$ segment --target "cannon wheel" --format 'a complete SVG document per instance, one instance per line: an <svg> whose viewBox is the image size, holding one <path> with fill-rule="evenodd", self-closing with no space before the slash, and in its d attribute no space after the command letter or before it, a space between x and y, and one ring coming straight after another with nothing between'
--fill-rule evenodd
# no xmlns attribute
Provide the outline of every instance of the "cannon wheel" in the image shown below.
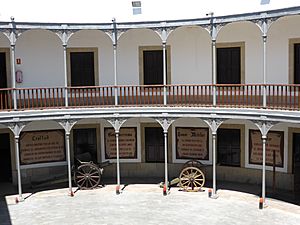
<svg viewBox="0 0 300 225"><path fill-rule="evenodd" d="M95 188L99 185L101 178L101 172L100 170L95 164L91 163L84 163L77 168L74 173L74 180L77 186L81 189L91 189Z"/></svg>
<svg viewBox="0 0 300 225"><path fill-rule="evenodd" d="M197 189L198 190L202 187L203 187L205 182L205 178L204 174L199 168L191 166L192 167L187 167L182 170L179 177L180 181L179 183L181 188L186 189L184 190L189 190L189 189L193 190Z"/></svg>
<svg viewBox="0 0 300 225"><path fill-rule="evenodd" d="M183 166L183 168L190 167L197 167L198 168L203 166L203 165L200 161L196 160L190 160L186 162Z"/></svg>

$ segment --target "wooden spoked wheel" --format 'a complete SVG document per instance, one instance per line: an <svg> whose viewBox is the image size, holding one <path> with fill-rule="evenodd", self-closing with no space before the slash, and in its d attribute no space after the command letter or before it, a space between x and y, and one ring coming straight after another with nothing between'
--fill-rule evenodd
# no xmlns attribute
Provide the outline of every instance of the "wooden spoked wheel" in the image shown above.
<svg viewBox="0 0 300 225"><path fill-rule="evenodd" d="M80 165L74 173L74 180L77 186L81 189L91 189L95 188L99 185L101 178L101 172L99 168L95 165L91 163L87 163Z"/></svg>
<svg viewBox="0 0 300 225"><path fill-rule="evenodd" d="M204 165L199 161L197 160L190 160L186 162L183 166L183 168L190 167L198 167L198 168Z"/></svg>
<svg viewBox="0 0 300 225"><path fill-rule="evenodd" d="M202 187L203 187L205 182L205 178L204 174L199 168L195 167L185 167L181 172L179 177L180 181L179 180L180 187L186 190L198 190Z"/></svg>

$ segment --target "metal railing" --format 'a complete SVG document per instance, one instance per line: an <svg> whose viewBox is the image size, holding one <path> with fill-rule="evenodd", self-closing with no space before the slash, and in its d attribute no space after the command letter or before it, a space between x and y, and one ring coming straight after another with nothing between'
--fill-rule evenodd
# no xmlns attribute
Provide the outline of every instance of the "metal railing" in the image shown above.
<svg viewBox="0 0 300 225"><path fill-rule="evenodd" d="M210 107L254 108L278 109L283 110L300 110L300 85L280 84L272 84L268 85L256 84L226 84L208 85L203 85L129 85L107 86L64 87L22 88L10 88L0 89L0 111L15 110L40 109L75 107L110 107L117 106L122 107L137 106L141 107L154 106ZM266 95L266 101L265 106L263 101L264 97L264 88ZM213 104L213 93L217 103ZM163 102L165 93L167 101ZM117 98L114 97L117 92Z"/></svg>

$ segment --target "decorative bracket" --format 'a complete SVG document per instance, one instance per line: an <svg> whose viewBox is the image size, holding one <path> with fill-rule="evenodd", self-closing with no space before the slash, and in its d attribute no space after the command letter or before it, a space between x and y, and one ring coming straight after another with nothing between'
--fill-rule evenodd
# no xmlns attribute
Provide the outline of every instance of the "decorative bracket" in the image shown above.
<svg viewBox="0 0 300 225"><path fill-rule="evenodd" d="M124 118L111 118L106 120L112 125L115 130L116 133L119 133L121 126L128 120Z"/></svg>
<svg viewBox="0 0 300 225"><path fill-rule="evenodd" d="M219 119L214 119L208 118L210 119L204 119L204 122L207 123L207 124L210 128L212 132L213 135L216 135L217 131L217 130L219 127L224 121L225 120Z"/></svg>
<svg viewBox="0 0 300 225"><path fill-rule="evenodd" d="M266 18L267 14L263 15L265 16L264 18L255 20L252 20L252 22L256 24L261 31L262 33L262 35L265 39L267 36L267 34L270 28L273 23L274 22L278 19L280 18L278 17Z"/></svg>
<svg viewBox="0 0 300 225"><path fill-rule="evenodd" d="M167 41L167 39L172 32L177 28L175 27L171 27L166 25L168 24L166 22L162 22L160 27L153 28L153 29L160 37L162 41L162 43L166 43Z"/></svg>
<svg viewBox="0 0 300 225"><path fill-rule="evenodd" d="M169 118L163 117L161 118L154 119L161 125L162 129L163 127L164 133L166 133L168 132L168 129L175 120L175 118Z"/></svg>
<svg viewBox="0 0 300 225"><path fill-rule="evenodd" d="M53 32L61 39L63 46L67 46L67 44L72 35L78 30L74 30L66 29L69 27L65 24L61 25L61 27L63 28L55 30L50 30Z"/></svg>
<svg viewBox="0 0 300 225"><path fill-rule="evenodd" d="M252 122L257 126L260 131L262 135L262 138L266 138L269 131L273 126L277 124L277 122L262 120L253 120ZM264 117L263 119L265 119Z"/></svg>
<svg viewBox="0 0 300 225"><path fill-rule="evenodd" d="M77 122L78 121L72 120L65 119L65 120L56 121L65 129L66 135L69 135L73 127Z"/></svg>
<svg viewBox="0 0 300 225"><path fill-rule="evenodd" d="M26 123L22 122L13 122L8 124L8 128L12 131L15 137L15 138L19 138L21 132L26 125Z"/></svg>

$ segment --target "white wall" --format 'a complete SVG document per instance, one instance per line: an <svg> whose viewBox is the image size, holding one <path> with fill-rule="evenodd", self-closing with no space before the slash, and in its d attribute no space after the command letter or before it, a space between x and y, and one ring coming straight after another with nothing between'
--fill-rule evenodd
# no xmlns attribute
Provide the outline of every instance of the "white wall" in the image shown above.
<svg viewBox="0 0 300 225"><path fill-rule="evenodd" d="M172 84L211 84L212 76L211 40L208 32L198 27L192 26L194 27L182 27L177 29L171 33L168 39L168 42L171 46L171 78Z"/></svg>
<svg viewBox="0 0 300 225"><path fill-rule="evenodd" d="M64 86L63 59L63 50L62 43L57 35L49 31L41 30L30 30L22 34L18 39L16 43L16 58L20 58L23 64L15 66L17 70L21 70L23 73L23 83L17 84L16 87L47 87Z"/></svg>
<svg viewBox="0 0 300 225"><path fill-rule="evenodd" d="M267 79L268 83L278 84L279 83L288 83L289 81L289 38L300 38L300 16L291 16L289 17L285 17L275 21L268 32L267 47L268 54L267 55Z"/></svg>
<svg viewBox="0 0 300 225"><path fill-rule="evenodd" d="M10 46L9 40L8 39L4 34L0 33L0 48L9 48Z"/></svg>

